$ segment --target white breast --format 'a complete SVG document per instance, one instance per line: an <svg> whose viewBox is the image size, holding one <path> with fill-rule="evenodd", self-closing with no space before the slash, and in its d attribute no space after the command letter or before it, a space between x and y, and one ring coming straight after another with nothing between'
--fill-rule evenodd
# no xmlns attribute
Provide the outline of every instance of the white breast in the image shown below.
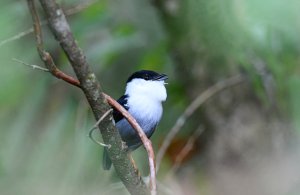
<svg viewBox="0 0 300 195"><path fill-rule="evenodd" d="M157 125L161 118L163 110L162 107L162 102L166 100L167 96L166 89L164 85L164 81L146 81L142 79L134 79L129 83L127 85L125 94L129 94L127 105L128 103L129 111L135 118L144 130L145 132L149 131L156 125Z"/></svg>
<svg viewBox="0 0 300 195"><path fill-rule="evenodd" d="M160 121L162 114L163 111L161 102L155 101L149 98L145 98L144 96L129 96L128 101L129 111L133 116L139 123L145 131L154 126Z"/></svg>

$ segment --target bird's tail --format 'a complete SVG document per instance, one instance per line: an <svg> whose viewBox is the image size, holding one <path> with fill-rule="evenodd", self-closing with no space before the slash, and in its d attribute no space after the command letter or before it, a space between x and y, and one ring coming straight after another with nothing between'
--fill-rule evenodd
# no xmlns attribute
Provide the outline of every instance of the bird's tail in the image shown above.
<svg viewBox="0 0 300 195"><path fill-rule="evenodd" d="M108 152L106 148L104 148L103 155L103 164L102 162L103 166L104 171L105 170L109 170L111 167L112 163L110 158L108 154Z"/></svg>

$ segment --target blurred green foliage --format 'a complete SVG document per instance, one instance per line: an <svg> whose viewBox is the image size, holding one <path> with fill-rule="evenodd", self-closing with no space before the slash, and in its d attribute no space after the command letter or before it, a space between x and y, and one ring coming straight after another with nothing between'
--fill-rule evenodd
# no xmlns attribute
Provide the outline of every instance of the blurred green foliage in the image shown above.
<svg viewBox="0 0 300 195"><path fill-rule="evenodd" d="M176 119L196 94L206 88L212 83L242 70L249 76L256 95L267 105L270 100L265 89L263 79L253 64L262 64L268 73L273 77L276 90L272 93L285 117L294 124L295 132L300 133L300 76L299 60L300 40L300 14L298 10L300 2L296 0L268 0L264 1L252 0L212 0L158 1L136 0L99 0L78 13L67 16L74 34L102 84L103 89L117 99L123 93L127 77L137 69L151 69L166 73L170 76L168 88L169 97L165 105L165 112L158 131L152 138L156 149ZM19 33L31 28L31 19L25 1L1 0L0 5L0 61L1 65L0 80L0 194L102 194L111 178L117 181L113 172L105 172L101 170L101 160L102 148L91 142L86 136L88 130L95 121L83 96L79 90L54 78L46 73L31 69L11 60L15 58L31 64L43 65L36 51L34 37L32 33L15 40L2 44L6 40ZM66 58L51 34L45 25L43 29L46 46L62 69L69 74L73 74ZM143 173L147 173L147 162L143 151L135 153L138 163L143 169ZM77 0L61 0L60 2L66 10L85 2ZM203 67L206 69L203 80L197 80L191 85L185 85L193 77L198 78ZM201 120L196 117L196 123L188 124L184 131L187 135ZM197 179L202 183L201 188L206 188L202 169ZM166 159L160 178L167 172L170 165ZM186 75L183 70L191 71L192 75ZM188 89L194 93L186 93ZM202 81L207 78L207 82Z"/></svg>

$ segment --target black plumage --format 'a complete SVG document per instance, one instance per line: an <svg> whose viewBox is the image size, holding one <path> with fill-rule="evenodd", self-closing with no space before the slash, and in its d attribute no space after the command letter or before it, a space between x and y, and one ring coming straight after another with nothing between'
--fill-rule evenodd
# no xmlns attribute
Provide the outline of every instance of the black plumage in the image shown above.
<svg viewBox="0 0 300 195"><path fill-rule="evenodd" d="M128 105L127 104L127 100L129 96L128 95L124 95L122 96L116 101L121 105L127 110L129 109ZM120 112L115 109L113 109L113 116L115 123L116 123L123 119L124 117Z"/></svg>

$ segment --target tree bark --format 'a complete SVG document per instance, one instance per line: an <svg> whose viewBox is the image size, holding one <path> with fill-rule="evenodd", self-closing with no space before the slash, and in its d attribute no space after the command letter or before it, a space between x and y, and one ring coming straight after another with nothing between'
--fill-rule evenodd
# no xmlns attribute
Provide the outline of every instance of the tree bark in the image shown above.
<svg viewBox="0 0 300 195"><path fill-rule="evenodd" d="M95 117L97 120L110 109L99 83L94 73L91 69L82 50L79 47L71 31L68 23L62 10L54 0L40 0L40 2L48 20L49 26L56 39L60 44L69 60L80 83L80 87L83 91L91 107ZM108 150L115 169L121 180L131 194L148 194L151 193L134 167L124 149L124 145L119 134L112 121L112 116L104 118L99 127L105 144L111 146ZM31 12L32 12L34 23L36 25L34 14L35 9L34 6L34 0L27 0Z"/></svg>

